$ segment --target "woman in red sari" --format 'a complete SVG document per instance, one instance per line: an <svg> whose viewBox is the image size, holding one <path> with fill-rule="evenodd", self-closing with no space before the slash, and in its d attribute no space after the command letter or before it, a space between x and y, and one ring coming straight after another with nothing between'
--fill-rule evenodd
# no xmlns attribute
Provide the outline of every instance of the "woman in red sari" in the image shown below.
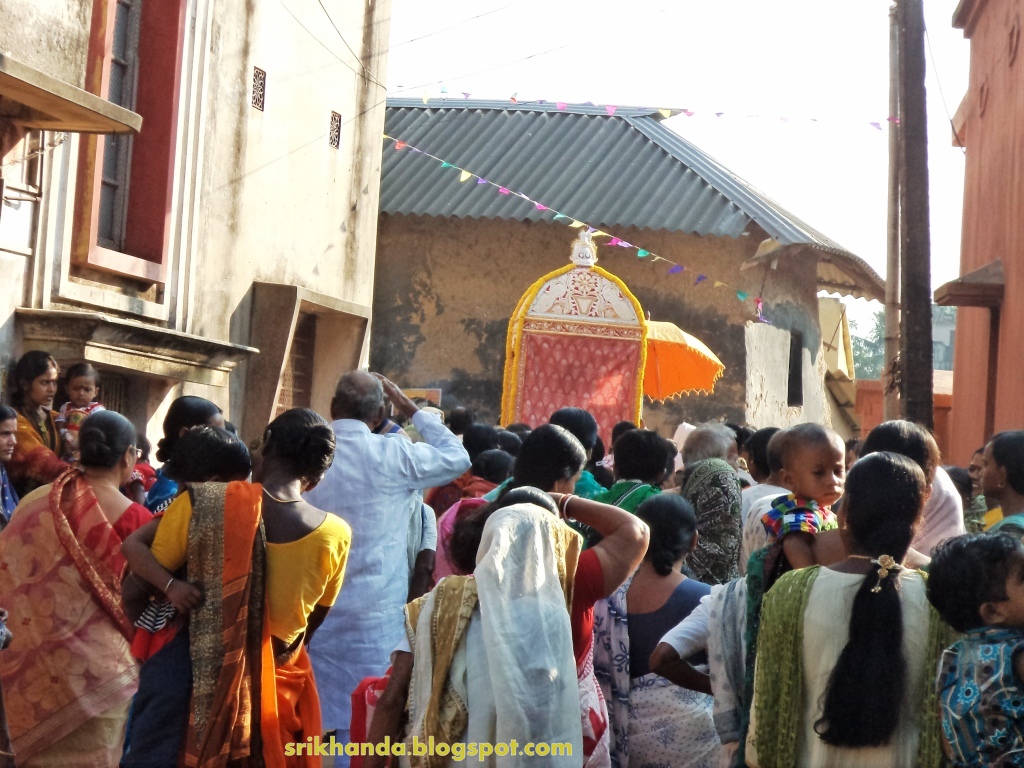
<svg viewBox="0 0 1024 768"><path fill-rule="evenodd" d="M59 366L50 354L41 350L25 352L16 365L13 374L12 402L17 412L17 443L14 453L7 465L7 470L16 491L22 497L39 487L53 481L69 466L59 458L63 452L63 442L55 422L56 414L52 409L58 386Z"/></svg>
<svg viewBox="0 0 1024 768"><path fill-rule="evenodd" d="M120 586L125 564L120 552L122 539L150 517L148 511L124 497L118 490L130 477L137 457L134 426L118 413L103 411L88 417L80 429L81 468L68 469L50 485L42 486L23 499L0 537L0 591L15 631L14 643L0 655L0 676L15 757L19 766L103 767L116 765L121 752L129 704L136 687L137 669L129 650L131 626L120 605Z"/></svg>

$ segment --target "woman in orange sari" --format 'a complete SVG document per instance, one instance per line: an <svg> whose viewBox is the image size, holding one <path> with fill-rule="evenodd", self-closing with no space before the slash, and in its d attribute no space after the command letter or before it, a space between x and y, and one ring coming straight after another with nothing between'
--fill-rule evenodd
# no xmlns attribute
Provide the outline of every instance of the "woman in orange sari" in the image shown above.
<svg viewBox="0 0 1024 768"><path fill-rule="evenodd" d="M317 756L285 757L285 744L321 734L319 699L305 646L340 592L351 536L347 523L304 502L301 494L317 484L333 460L334 434L321 417L307 409L291 409L269 425L253 464L253 485L244 482L195 484L166 510L151 546L133 540L125 544L125 554L134 572L163 591L181 612L188 612L193 684L188 726L182 749L182 763L187 766L227 765L228 761L276 768L288 765L320 766ZM188 581L174 578L173 573L185 564Z"/></svg>
<svg viewBox="0 0 1024 768"><path fill-rule="evenodd" d="M13 374L12 402L17 412L17 446L6 468L16 491L22 497L39 487L53 481L69 467L59 458L63 453L63 442L55 422L56 414L52 409L58 386L59 368L54 358L46 351L34 350L25 353L16 364Z"/></svg>
<svg viewBox="0 0 1024 768"><path fill-rule="evenodd" d="M69 469L50 485L39 488L24 498L0 538L0 589L16 638L0 656L0 677L15 758L19 766L104 767L116 765L121 752L129 704L137 683L137 668L128 648L132 628L120 605L120 585L125 563L120 553L121 540L150 517L148 511L124 497L117 489L130 477L136 460L135 429L124 417L108 410L89 416L80 429L81 469Z"/></svg>

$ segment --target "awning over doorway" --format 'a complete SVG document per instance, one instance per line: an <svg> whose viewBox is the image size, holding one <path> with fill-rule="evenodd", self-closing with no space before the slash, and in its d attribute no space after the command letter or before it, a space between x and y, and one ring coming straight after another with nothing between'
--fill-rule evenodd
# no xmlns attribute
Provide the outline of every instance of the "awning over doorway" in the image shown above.
<svg viewBox="0 0 1024 768"><path fill-rule="evenodd" d="M120 369L127 373L222 387L227 386L229 374L239 362L259 352L255 348L216 340L115 317L95 312L18 308L15 315L25 349L45 349L60 361L86 361L103 366Z"/></svg>
<svg viewBox="0 0 1024 768"><path fill-rule="evenodd" d="M941 306L980 307L996 308L1002 304L1005 288L1005 277L1001 259L997 259L988 264L942 285L934 291L934 302Z"/></svg>
<svg viewBox="0 0 1024 768"><path fill-rule="evenodd" d="M7 54L0 53L0 123L8 121L22 130L42 130L105 134L110 133L137 133L142 127L142 116L55 78L14 59Z"/></svg>

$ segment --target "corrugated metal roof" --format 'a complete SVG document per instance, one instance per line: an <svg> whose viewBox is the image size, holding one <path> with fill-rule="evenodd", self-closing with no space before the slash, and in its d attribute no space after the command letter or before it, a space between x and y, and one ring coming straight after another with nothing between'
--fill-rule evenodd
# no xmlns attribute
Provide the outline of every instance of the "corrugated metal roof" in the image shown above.
<svg viewBox="0 0 1024 768"><path fill-rule="evenodd" d="M885 291L880 277L863 261L793 215L666 126L658 109L617 107L611 117L604 106L567 104L563 110L552 103L442 99L428 101L388 98L384 131L391 136L575 218L603 228L629 227L738 238L753 220L781 245L805 245L832 255L835 267L849 260L856 294L880 297ZM482 194L469 183L452 183L452 172L427 156L395 151L390 143L385 146L381 179L380 212L417 215L550 221L551 214L514 195Z"/></svg>

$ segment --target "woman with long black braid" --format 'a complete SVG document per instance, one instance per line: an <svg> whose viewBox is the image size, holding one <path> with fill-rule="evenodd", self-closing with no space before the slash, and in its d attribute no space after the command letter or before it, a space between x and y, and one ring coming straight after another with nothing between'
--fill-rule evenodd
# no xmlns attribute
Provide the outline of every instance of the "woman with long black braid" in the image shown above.
<svg viewBox="0 0 1024 768"><path fill-rule="evenodd" d="M782 576L765 596L758 646L753 701L746 753L747 765L763 768L784 768L841 765L845 768L888 768L892 766L939 765L942 757L934 679L939 657L951 633L928 605L923 576L901 565L920 522L928 487L924 473L914 461L897 454L881 452L862 457L848 474L839 522L848 557L836 564L792 571Z"/></svg>

